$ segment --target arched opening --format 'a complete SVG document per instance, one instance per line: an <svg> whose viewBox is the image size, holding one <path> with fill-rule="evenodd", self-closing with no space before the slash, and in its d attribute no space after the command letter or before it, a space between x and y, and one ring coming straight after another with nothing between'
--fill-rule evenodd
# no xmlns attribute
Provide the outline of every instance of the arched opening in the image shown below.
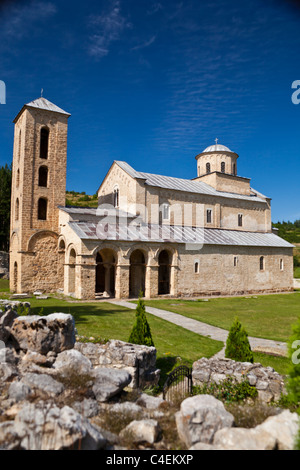
<svg viewBox="0 0 300 470"><path fill-rule="evenodd" d="M206 163L206 172L208 175L211 171L211 167L210 163Z"/></svg>
<svg viewBox="0 0 300 470"><path fill-rule="evenodd" d="M17 292L18 278L18 265L16 261L14 264L13 282L13 291L16 292Z"/></svg>
<svg viewBox="0 0 300 470"><path fill-rule="evenodd" d="M130 257L130 264L129 287L129 292L131 296L138 297L141 291L145 296L145 287L146 267L146 263L144 253L140 250L134 250Z"/></svg>
<svg viewBox="0 0 300 470"><path fill-rule="evenodd" d="M19 133L18 148L18 163L20 160L21 152L21 148L22 134L21 129Z"/></svg>
<svg viewBox="0 0 300 470"><path fill-rule="evenodd" d="M260 259L260 270L263 271L264 271L265 265L265 263L264 256L261 256Z"/></svg>
<svg viewBox="0 0 300 470"><path fill-rule="evenodd" d="M171 264L171 257L168 251L164 250L159 254L159 265L158 288L158 294L161 295L165 295L170 294L170 286Z"/></svg>
<svg viewBox="0 0 300 470"><path fill-rule="evenodd" d="M96 281L95 290L97 295L104 297L115 297L115 288L116 266L116 260L117 258L113 250L109 249L103 249L97 253L96 260Z"/></svg>
<svg viewBox="0 0 300 470"><path fill-rule="evenodd" d="M43 198L40 198L38 201L38 220L47 220L47 199Z"/></svg>
<svg viewBox="0 0 300 470"><path fill-rule="evenodd" d="M17 197L15 207L15 221L18 221L19 219L19 200Z"/></svg>
<svg viewBox="0 0 300 470"><path fill-rule="evenodd" d="M64 274L65 256L65 250L66 246L65 245L65 241L62 239L61 239L58 246L58 278L59 288L63 289L64 287Z"/></svg>
<svg viewBox="0 0 300 470"><path fill-rule="evenodd" d="M44 126L41 130L40 135L40 158L44 159L48 159L49 138L49 129L45 127Z"/></svg>
<svg viewBox="0 0 300 470"><path fill-rule="evenodd" d="M233 167L233 174L235 177L237 173L236 169L236 165L234 162Z"/></svg>
<svg viewBox="0 0 300 470"><path fill-rule="evenodd" d="M39 173L38 184L40 187L47 187L48 183L48 168L45 166L41 166L39 169Z"/></svg>
<svg viewBox="0 0 300 470"><path fill-rule="evenodd" d="M18 168L16 176L16 188L19 188L20 180L20 171Z"/></svg>
<svg viewBox="0 0 300 470"><path fill-rule="evenodd" d="M119 189L117 186L114 190L113 195L113 204L115 208L118 208L119 206Z"/></svg>
<svg viewBox="0 0 300 470"><path fill-rule="evenodd" d="M68 287L68 293L74 295L76 290L76 272L75 274L76 266L76 253L74 249L73 248L70 250L69 259L69 277L68 282L69 280Z"/></svg>
<svg viewBox="0 0 300 470"><path fill-rule="evenodd" d="M225 173L225 162L221 162L221 172L224 173Z"/></svg>

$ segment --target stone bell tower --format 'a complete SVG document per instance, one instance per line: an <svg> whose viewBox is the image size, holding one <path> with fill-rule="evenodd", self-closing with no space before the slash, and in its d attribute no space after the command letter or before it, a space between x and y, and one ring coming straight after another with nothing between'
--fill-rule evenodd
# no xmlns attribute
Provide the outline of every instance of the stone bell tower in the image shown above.
<svg viewBox="0 0 300 470"><path fill-rule="evenodd" d="M11 211L10 268L10 287L12 291L20 293L31 292L38 289L50 292L57 290L61 268L58 264L57 244L58 232L58 205L65 206L67 150L67 135L69 114L46 99L42 97L23 106L14 121L15 127L13 158Z"/></svg>

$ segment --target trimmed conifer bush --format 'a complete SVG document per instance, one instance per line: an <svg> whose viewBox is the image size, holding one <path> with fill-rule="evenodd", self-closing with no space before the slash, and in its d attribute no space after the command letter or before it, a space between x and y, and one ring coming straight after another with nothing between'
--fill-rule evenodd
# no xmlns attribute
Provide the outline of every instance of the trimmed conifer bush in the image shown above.
<svg viewBox="0 0 300 470"><path fill-rule="evenodd" d="M226 342L225 357L241 362L248 362L253 363L254 359L250 344L248 339L248 335L246 331L237 318L236 317L230 329L228 337Z"/></svg>
<svg viewBox="0 0 300 470"><path fill-rule="evenodd" d="M136 309L136 316L135 323L132 330L128 341L133 344L137 344L149 346L150 347L155 345L152 338L151 331L149 324L146 317L145 304L140 293L138 303Z"/></svg>

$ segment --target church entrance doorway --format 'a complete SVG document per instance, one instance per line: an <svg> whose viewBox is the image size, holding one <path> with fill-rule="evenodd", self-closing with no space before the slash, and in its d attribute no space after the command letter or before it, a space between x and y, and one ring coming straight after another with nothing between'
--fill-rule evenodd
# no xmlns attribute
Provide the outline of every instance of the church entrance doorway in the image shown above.
<svg viewBox="0 0 300 470"><path fill-rule="evenodd" d="M116 265L116 255L112 250L108 249L104 249L97 253L96 260L96 280L95 291L98 296L107 298L115 296L115 287Z"/></svg>
<svg viewBox="0 0 300 470"><path fill-rule="evenodd" d="M145 287L146 265L145 256L141 250L134 250L130 257L130 264L129 285L130 289L129 290L130 296L138 297L141 291L145 296Z"/></svg>
<svg viewBox="0 0 300 470"><path fill-rule="evenodd" d="M171 266L171 256L167 250L163 250L159 255L159 260L158 258L159 264L158 287L158 294L161 295L165 295L170 294L170 288Z"/></svg>

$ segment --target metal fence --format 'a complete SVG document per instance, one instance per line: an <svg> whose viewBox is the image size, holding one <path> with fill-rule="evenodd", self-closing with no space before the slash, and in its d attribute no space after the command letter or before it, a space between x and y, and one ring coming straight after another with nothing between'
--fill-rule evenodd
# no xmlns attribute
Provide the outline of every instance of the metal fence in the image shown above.
<svg viewBox="0 0 300 470"><path fill-rule="evenodd" d="M167 379L163 388L163 396L164 400L171 401L175 401L180 400L191 395L192 393L192 371L193 370L183 365L176 368L169 374Z"/></svg>

